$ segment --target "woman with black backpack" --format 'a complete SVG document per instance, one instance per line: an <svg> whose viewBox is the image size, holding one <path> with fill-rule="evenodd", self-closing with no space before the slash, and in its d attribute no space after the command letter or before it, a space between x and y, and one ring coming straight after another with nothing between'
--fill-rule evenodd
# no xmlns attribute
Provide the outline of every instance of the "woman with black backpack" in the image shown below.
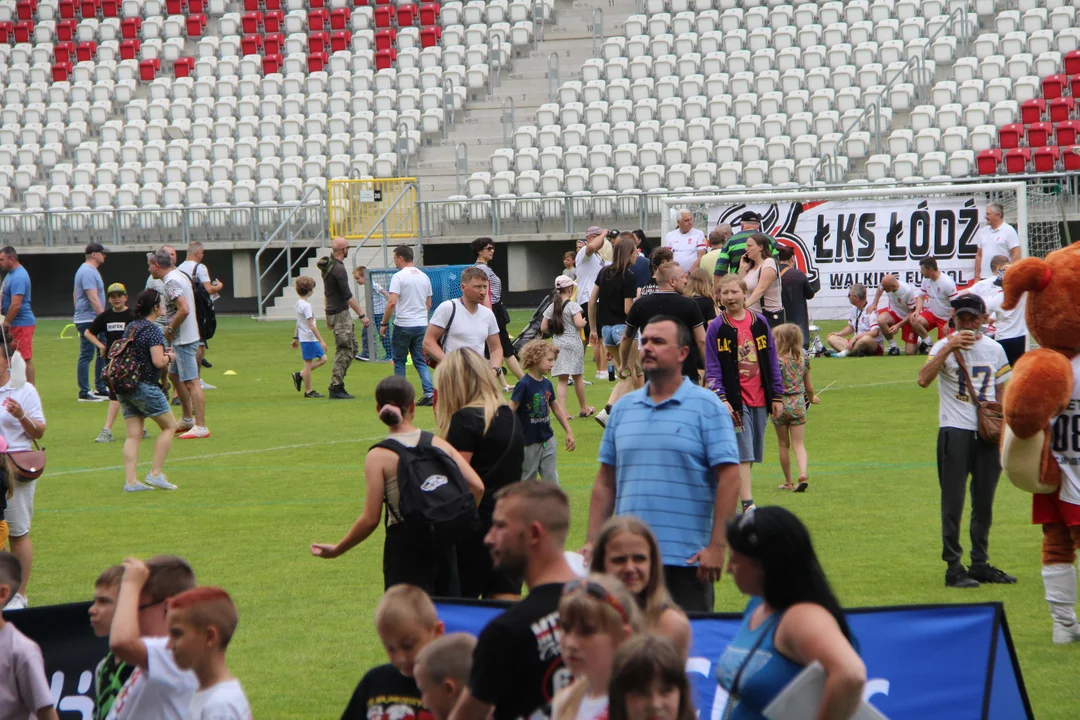
<svg viewBox="0 0 1080 720"><path fill-rule="evenodd" d="M166 349L164 335L160 325L155 322L161 311L160 295L156 289L146 289L138 295L134 310L136 319L129 324L124 337L117 344L129 341L134 349L134 359L139 381L129 392L116 392L126 426L126 438L123 449L126 481L124 491L131 492L155 489L175 490L177 486L168 481L163 471L164 462L171 448L177 424L161 385L161 372L173 358L171 349ZM155 441L151 468L142 483L138 481L136 465L146 417L152 419L162 430ZM113 364L113 357L123 352L115 348L116 353L110 352L109 369Z"/></svg>
<svg viewBox="0 0 1080 720"><path fill-rule="evenodd" d="M472 533L477 523L476 508L485 492L481 478L448 442L414 426L416 405L414 387L404 377L390 376L382 379L374 391L379 419L391 428L387 439L370 448L365 460L366 494L362 513L338 544L311 544L310 549L315 558L332 559L338 557L367 539L379 525L382 506L386 506L385 522L386 532L383 557L384 587L405 583L419 587L434 597L460 597L455 539Z"/></svg>

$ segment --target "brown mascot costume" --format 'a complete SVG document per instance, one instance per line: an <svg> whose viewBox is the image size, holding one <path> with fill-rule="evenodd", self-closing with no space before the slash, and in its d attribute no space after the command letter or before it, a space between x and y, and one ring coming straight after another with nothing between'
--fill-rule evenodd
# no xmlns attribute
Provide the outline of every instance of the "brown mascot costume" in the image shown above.
<svg viewBox="0 0 1080 720"><path fill-rule="evenodd" d="M1003 468L1016 486L1033 494L1033 522L1043 526L1042 570L1045 592L1053 622L1052 637L1054 643L1080 642L1080 627L1077 620L1077 570L1074 565L1080 545L1080 313L1075 312L1080 295L1080 242L1049 254L1045 259L1027 258L1011 266L1004 275L1005 309L1013 309L1027 292L1026 314L1028 329L1041 348L1028 352L1017 362L1005 394L1002 451Z"/></svg>

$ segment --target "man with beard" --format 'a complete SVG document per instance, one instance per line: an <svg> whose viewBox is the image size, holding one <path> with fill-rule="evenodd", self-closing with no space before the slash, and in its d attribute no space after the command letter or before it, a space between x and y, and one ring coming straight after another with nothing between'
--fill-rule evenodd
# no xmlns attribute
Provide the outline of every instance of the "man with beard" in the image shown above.
<svg viewBox="0 0 1080 720"><path fill-rule="evenodd" d="M720 579L726 552L725 523L734 516L739 489L739 452L732 415L715 394L682 375L682 365L690 350L691 336L688 327L671 316L657 315L641 329L640 355L647 382L643 388L627 394L612 408L599 453L600 464L590 502L586 555L605 521L613 515L634 515L648 524L656 534L664 561L664 579L674 601L687 611L713 611L714 583Z"/></svg>
<svg viewBox="0 0 1080 720"><path fill-rule="evenodd" d="M550 703L555 693L571 682L570 672L563 665L558 629L558 607L564 584L576 577L564 558L564 545L570 522L569 499L557 485L545 481L529 480L511 484L497 493L492 526L485 539L496 570L523 578L530 591L526 598L489 622L478 638L468 685L450 716L450 720L485 720L493 713L494 720L545 719L550 715Z"/></svg>

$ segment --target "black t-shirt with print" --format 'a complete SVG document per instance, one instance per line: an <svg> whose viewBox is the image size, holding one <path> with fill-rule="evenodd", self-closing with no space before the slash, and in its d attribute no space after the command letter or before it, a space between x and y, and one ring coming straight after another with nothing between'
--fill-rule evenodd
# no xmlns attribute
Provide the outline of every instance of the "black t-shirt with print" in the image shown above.
<svg viewBox="0 0 1080 720"><path fill-rule="evenodd" d="M674 292L657 292L638 299L631 307L625 323L639 331L654 317L662 315L671 316L679 320L692 332L695 328L704 324L701 311L694 300ZM698 378L698 363L699 355L696 343L691 338L690 351L683 365L683 374L696 382Z"/></svg>
<svg viewBox="0 0 1080 720"><path fill-rule="evenodd" d="M519 423L515 422L515 414L507 404L498 409L485 435L484 428L484 412L482 408L472 407L463 408L452 416L446 439L457 451L473 453L469 464L484 481L485 490L480 509L490 515L494 507L494 494L504 486L520 480L524 456L524 443L523 432Z"/></svg>
<svg viewBox="0 0 1080 720"><path fill-rule="evenodd" d="M342 716L342 720L433 720L432 714L423 706L420 693L414 679L404 676L392 664L385 664L372 669L366 673L356 688Z"/></svg>
<svg viewBox="0 0 1080 720"><path fill-rule="evenodd" d="M489 622L480 635L473 656L473 665L468 684L472 695L480 701L494 706L494 720L546 720L550 715L550 703L556 692L570 684L572 677L569 670L564 667L558 633L558 607L563 587L560 582L533 587L526 598Z"/></svg>
<svg viewBox="0 0 1080 720"><path fill-rule="evenodd" d="M620 325L624 323L626 318L625 305L625 299L634 300L638 288L636 278L628 269L620 278L606 268L601 272L597 282L598 291L597 302L597 321L599 326L596 330L607 326Z"/></svg>
<svg viewBox="0 0 1080 720"><path fill-rule="evenodd" d="M110 306L96 317L89 328L92 335L99 336L104 333L106 337L106 354L114 342L122 337L127 325L135 319L134 311L129 308L121 312L117 312Z"/></svg>

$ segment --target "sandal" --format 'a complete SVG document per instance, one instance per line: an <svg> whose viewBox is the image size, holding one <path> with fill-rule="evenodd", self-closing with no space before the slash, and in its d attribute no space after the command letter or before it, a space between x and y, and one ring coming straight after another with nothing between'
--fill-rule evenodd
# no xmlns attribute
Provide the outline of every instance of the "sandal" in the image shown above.
<svg viewBox="0 0 1080 720"><path fill-rule="evenodd" d="M784 483L777 487L778 490L789 491L795 491L795 486L789 483Z"/></svg>
<svg viewBox="0 0 1080 720"><path fill-rule="evenodd" d="M579 412L578 418L583 418L581 419L592 417L596 412L595 407L589 406L586 409Z"/></svg>
<svg viewBox="0 0 1080 720"><path fill-rule="evenodd" d="M798 482L793 491L797 493L801 493L805 492L808 488L808 480L807 476L801 476L798 481Z"/></svg>

